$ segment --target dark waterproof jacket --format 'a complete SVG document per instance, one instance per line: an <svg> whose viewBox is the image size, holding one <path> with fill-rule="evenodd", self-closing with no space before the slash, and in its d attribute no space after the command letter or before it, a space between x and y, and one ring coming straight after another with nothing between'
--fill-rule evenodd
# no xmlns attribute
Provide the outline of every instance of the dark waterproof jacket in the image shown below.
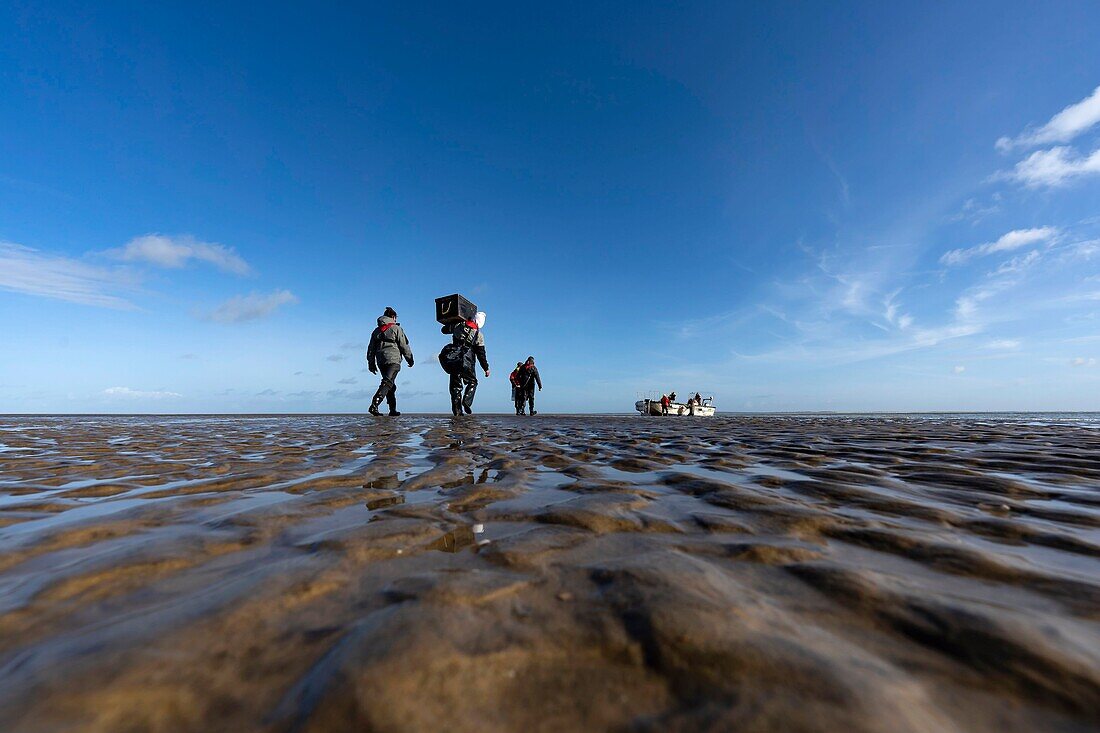
<svg viewBox="0 0 1100 733"><path fill-rule="evenodd" d="M484 338L480 330L476 326L472 326L467 323L462 323L451 327L452 339L453 344L470 346L483 371L489 371Z"/></svg>
<svg viewBox="0 0 1100 733"><path fill-rule="evenodd" d="M401 326L393 318L382 316L377 319L378 327L372 332L367 353L368 366L374 368L378 365L392 366L400 364L403 359L411 364L413 360L413 355L406 336Z"/></svg>
<svg viewBox="0 0 1100 733"><path fill-rule="evenodd" d="M518 376L518 384L521 387L530 391L536 384L541 391L542 384L539 372L536 366L532 365L525 365Z"/></svg>

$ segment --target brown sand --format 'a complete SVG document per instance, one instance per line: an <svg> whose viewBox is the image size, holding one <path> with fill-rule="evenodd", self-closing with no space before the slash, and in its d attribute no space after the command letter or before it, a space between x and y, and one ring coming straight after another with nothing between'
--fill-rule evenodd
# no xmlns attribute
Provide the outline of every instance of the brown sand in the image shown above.
<svg viewBox="0 0 1100 733"><path fill-rule="evenodd" d="M0 418L0 730L33 731L790 731L1085 731L1100 723L1100 431L1073 424L1030 424L1022 420L779 417L696 419L579 417L545 418L85 418Z"/></svg>

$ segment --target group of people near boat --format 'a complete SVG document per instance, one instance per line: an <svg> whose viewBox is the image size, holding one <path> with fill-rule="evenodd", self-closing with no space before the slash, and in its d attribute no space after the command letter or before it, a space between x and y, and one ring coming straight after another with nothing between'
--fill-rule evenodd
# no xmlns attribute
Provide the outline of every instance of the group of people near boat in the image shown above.
<svg viewBox="0 0 1100 733"><path fill-rule="evenodd" d="M474 398L478 387L477 366L489 379L490 371L483 332L485 313L479 312L471 319L443 327L443 333L451 334L451 343L440 352L440 362L449 375L449 388L452 415L472 414ZM369 408L370 414L377 416L382 414L378 409L383 401L387 402L390 417L402 414L397 409L397 377L404 361L411 368L414 363L414 357L406 335L397 319L397 312L389 306L377 320L377 326L372 333L366 354L369 372L381 375L381 381ZM529 407L529 415L535 415L535 389L542 390L542 382L533 356L529 356L526 361L518 362L509 379L517 415L525 414L525 407Z"/></svg>
<svg viewBox="0 0 1100 733"><path fill-rule="evenodd" d="M667 415L672 404L676 402L677 396L674 391L667 394L662 394L660 401L662 413ZM703 405L703 399L698 392L693 396L689 398L686 404L690 411L694 407Z"/></svg>

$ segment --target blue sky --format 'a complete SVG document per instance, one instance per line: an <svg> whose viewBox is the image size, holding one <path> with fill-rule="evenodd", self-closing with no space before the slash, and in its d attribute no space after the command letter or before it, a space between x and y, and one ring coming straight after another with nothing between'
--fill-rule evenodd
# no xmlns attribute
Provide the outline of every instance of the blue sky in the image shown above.
<svg viewBox="0 0 1100 733"><path fill-rule="evenodd" d="M222 5L11 3L0 10L0 412L238 412L364 411L377 383L361 356L376 317L387 304L397 308L419 362L401 373L401 407L410 411L446 411L445 378L433 358L445 341L432 319L433 297L462 291L489 314L485 333L494 373L478 395L480 410L506 410L508 366L534 353L547 384L540 403L545 411L626 411L641 390L703 391L731 410L1100 410L1100 7L1093 3L613 3L384 5L272 4L261 12Z"/></svg>

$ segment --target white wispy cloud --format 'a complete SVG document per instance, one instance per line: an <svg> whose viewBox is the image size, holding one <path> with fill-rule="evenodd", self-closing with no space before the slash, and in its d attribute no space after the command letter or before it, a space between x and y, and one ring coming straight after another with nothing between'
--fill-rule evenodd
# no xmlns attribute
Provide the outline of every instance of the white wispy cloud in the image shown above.
<svg viewBox="0 0 1100 733"><path fill-rule="evenodd" d="M1016 256L1004 262L994 271L989 275L994 276L1020 273L1032 267L1041 259L1041 253L1037 250L1033 250L1025 254Z"/></svg>
<svg viewBox="0 0 1100 733"><path fill-rule="evenodd" d="M994 179L1005 179L1015 181L1029 188L1054 187L1065 185L1077 179L1091 175L1100 174L1100 149L1095 150L1089 156L1082 156L1068 146L1059 146L1047 150L1037 151L1017 163L1013 170L995 175Z"/></svg>
<svg viewBox="0 0 1100 733"><path fill-rule="evenodd" d="M1076 357L1071 360L1071 366L1078 367L1091 367L1097 365L1097 358Z"/></svg>
<svg viewBox="0 0 1100 733"><path fill-rule="evenodd" d="M964 249L955 249L944 254L940 259L941 263L948 265L956 265L964 263L975 257L1015 250L1030 245L1051 240L1059 234L1059 228L1050 226L1043 227L1014 230L1003 235L995 241Z"/></svg>
<svg viewBox="0 0 1100 733"><path fill-rule="evenodd" d="M170 236L153 233L134 238L122 247L106 251L107 255L123 261L134 262L142 262L163 268L176 269L184 267L192 260L210 264L220 270L239 275L248 275L252 267L231 248L220 244L200 241L190 235Z"/></svg>
<svg viewBox="0 0 1100 733"><path fill-rule="evenodd" d="M73 258L51 254L10 242L0 242L0 287L12 291L88 305L120 309L133 309L133 304L115 293L131 284L132 278L124 272L95 266Z"/></svg>
<svg viewBox="0 0 1100 733"><path fill-rule="evenodd" d="M1017 339L999 339L990 341L985 346L990 349L1001 350L1014 350L1020 347L1021 341Z"/></svg>
<svg viewBox="0 0 1100 733"><path fill-rule="evenodd" d="M183 397L180 393L170 391L156 390L136 390L129 387L121 386L117 387L111 387L103 390L102 394L107 397L125 399L154 399L156 400Z"/></svg>
<svg viewBox="0 0 1100 733"><path fill-rule="evenodd" d="M1093 239L1074 243L1068 246L1063 256L1070 259L1090 259L1100 253L1100 239ZM1096 275L1091 279L1097 279Z"/></svg>
<svg viewBox="0 0 1100 733"><path fill-rule="evenodd" d="M953 373L957 374L961 374L966 371L966 367L963 365L957 365L953 367Z"/></svg>
<svg viewBox="0 0 1100 733"><path fill-rule="evenodd" d="M235 296L219 306L205 317L209 320L225 323L236 323L260 319L271 314L281 306L298 302L298 298L288 290L277 290L269 294L252 293L246 296Z"/></svg>
<svg viewBox="0 0 1100 733"><path fill-rule="evenodd" d="M1100 85L1087 98L1066 107L1054 116L1045 124L1040 127L1026 130L1014 138L1002 137L996 141L996 147L1002 151L1007 151L1015 147L1028 147L1053 143L1067 142L1100 123Z"/></svg>
<svg viewBox="0 0 1100 733"><path fill-rule="evenodd" d="M983 203L977 199L973 198L967 199L960 211L950 218L954 221L967 220L974 224L978 223L990 216L999 213L1001 209L1000 203L1003 195L999 192L994 192L991 196L991 203Z"/></svg>
<svg viewBox="0 0 1100 733"><path fill-rule="evenodd" d="M884 303L885 308L884 317L888 323L902 330L906 329L912 324L913 320L912 316L900 312L900 307L895 300L899 292L896 291L888 297Z"/></svg>

